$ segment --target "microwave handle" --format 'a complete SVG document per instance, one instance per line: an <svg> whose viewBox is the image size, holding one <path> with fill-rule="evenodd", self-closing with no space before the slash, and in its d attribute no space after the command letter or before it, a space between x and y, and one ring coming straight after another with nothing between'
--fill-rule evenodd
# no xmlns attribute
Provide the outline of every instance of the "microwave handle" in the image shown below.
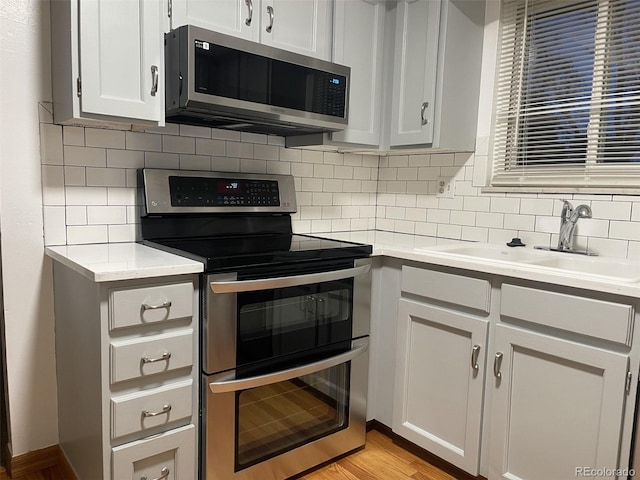
<svg viewBox="0 0 640 480"><path fill-rule="evenodd" d="M213 394L233 392L258 387L288 380L305 375L315 373L352 360L359 355L365 353L368 349L368 337L354 340L354 343L360 343L348 351L323 360L285 370L263 375L242 379L225 380L224 378L234 374L222 374L223 378L209 383L209 388Z"/></svg>
<svg viewBox="0 0 640 480"><path fill-rule="evenodd" d="M368 273L372 265L368 264L362 266L340 270L302 275L241 281L218 281L210 282L210 288L215 293L234 293L283 288L331 281L354 277Z"/></svg>

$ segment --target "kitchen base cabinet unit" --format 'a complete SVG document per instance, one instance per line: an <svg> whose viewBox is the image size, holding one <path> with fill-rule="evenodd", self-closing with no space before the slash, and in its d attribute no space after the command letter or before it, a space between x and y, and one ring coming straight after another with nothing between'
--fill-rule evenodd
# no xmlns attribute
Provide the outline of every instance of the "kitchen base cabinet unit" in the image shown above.
<svg viewBox="0 0 640 480"><path fill-rule="evenodd" d="M492 398L491 463L490 478L509 479L547 479L568 480L578 477L576 468L617 469L626 393L625 389L629 360L625 355L503 325L496 325L493 370L494 393Z"/></svg>
<svg viewBox="0 0 640 480"><path fill-rule="evenodd" d="M59 432L60 446L79 480L169 479L174 480L194 480L196 476L197 404L197 314L197 277L189 275L96 282L59 262L54 262L54 273Z"/></svg>

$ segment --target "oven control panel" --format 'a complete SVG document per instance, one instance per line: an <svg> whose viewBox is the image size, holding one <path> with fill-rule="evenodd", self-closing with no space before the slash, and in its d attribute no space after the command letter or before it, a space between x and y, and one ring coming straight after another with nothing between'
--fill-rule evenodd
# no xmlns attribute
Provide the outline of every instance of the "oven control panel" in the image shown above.
<svg viewBox="0 0 640 480"><path fill-rule="evenodd" d="M178 207L273 207L280 206L280 198L278 182L274 180L230 178L214 178L169 176L169 185L171 206Z"/></svg>

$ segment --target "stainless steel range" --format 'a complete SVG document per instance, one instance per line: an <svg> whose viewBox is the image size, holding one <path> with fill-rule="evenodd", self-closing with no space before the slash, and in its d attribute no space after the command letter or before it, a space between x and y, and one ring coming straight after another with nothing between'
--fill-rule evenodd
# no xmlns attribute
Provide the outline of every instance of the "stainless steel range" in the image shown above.
<svg viewBox="0 0 640 480"><path fill-rule="evenodd" d="M201 370L200 479L205 480L282 480L365 444L365 432L370 310L370 246L292 233L290 214L297 210L292 176L241 174L143 169L139 174L144 188L146 213L141 220L143 243L202 261L206 271L201 277Z"/></svg>

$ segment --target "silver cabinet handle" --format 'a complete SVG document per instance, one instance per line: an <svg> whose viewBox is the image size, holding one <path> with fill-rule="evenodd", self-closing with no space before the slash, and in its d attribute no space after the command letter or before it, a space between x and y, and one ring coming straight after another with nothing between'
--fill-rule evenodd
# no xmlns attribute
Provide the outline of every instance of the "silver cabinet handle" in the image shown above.
<svg viewBox="0 0 640 480"><path fill-rule="evenodd" d="M272 289L311 284L336 280L358 276L369 272L371 265L367 264L362 266L335 271L284 277L253 280L237 281L220 281L210 282L210 287L214 293L233 293Z"/></svg>
<svg viewBox="0 0 640 480"><path fill-rule="evenodd" d="M151 412L147 410L142 410L142 414L144 418L153 417L165 414L167 414L172 410L172 406L169 404L163 406L162 410L161 410L157 412Z"/></svg>
<svg viewBox="0 0 640 480"><path fill-rule="evenodd" d="M425 118L425 112L429 105L429 102L423 102L421 108L421 124L424 125L428 124L429 120Z"/></svg>
<svg viewBox="0 0 640 480"><path fill-rule="evenodd" d="M151 358L146 356L141 358L142 363L145 364L154 363L162 361L168 360L172 357L170 352L165 352L159 357Z"/></svg>
<svg viewBox="0 0 640 480"><path fill-rule="evenodd" d="M233 392L262 386L283 381L324 370L351 360L368 350L368 339L359 339L353 342L361 342L359 345L355 346L350 350L332 357L308 364L277 372L248 378L238 379L234 379L235 372L228 372L216 375L212 378L215 380L209 383L209 388L211 392L215 394L220 393Z"/></svg>
<svg viewBox="0 0 640 480"><path fill-rule="evenodd" d="M160 473L161 473L161 476L154 479L152 480L160 480L168 478L170 471L167 467L163 467ZM145 475L141 477L140 480L148 480L148 477Z"/></svg>
<svg viewBox="0 0 640 480"><path fill-rule="evenodd" d="M247 5L248 9L248 16L245 21L246 26L250 26L252 22L253 10L253 5L252 0L245 0L245 4Z"/></svg>
<svg viewBox="0 0 640 480"><path fill-rule="evenodd" d="M501 378L501 374L500 370L503 356L503 353L499 352L495 354L493 371L494 369L494 376L497 378Z"/></svg>
<svg viewBox="0 0 640 480"><path fill-rule="evenodd" d="M150 92L151 96L156 96L157 90L158 90L159 72L158 68L156 65L152 65L151 67L152 81L152 85L151 90Z"/></svg>
<svg viewBox="0 0 640 480"><path fill-rule="evenodd" d="M266 28L266 33L271 33L273 27L274 19L274 10L272 6L267 6L267 12L269 15L269 24Z"/></svg>
<svg viewBox="0 0 640 480"><path fill-rule="evenodd" d="M165 308L169 309L172 305L172 301L164 301L163 303L155 305L151 305L147 304L146 303L142 304L142 308L144 311L149 310L153 310Z"/></svg>
<svg viewBox="0 0 640 480"><path fill-rule="evenodd" d="M471 361L471 365L472 369L477 371L479 368L478 361L480 350L481 349L480 345L474 345L472 351Z"/></svg>

